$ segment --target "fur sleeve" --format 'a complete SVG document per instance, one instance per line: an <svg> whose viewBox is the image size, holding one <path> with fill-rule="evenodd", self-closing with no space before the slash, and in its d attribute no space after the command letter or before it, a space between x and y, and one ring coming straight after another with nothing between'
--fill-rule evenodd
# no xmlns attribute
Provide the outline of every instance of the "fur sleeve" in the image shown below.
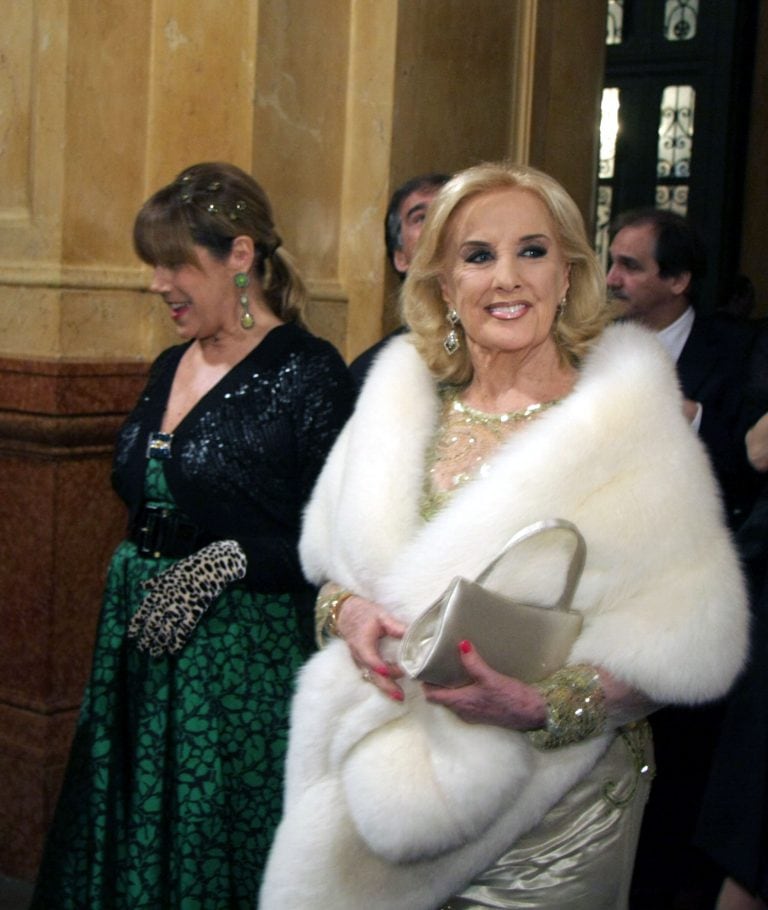
<svg viewBox="0 0 768 910"><path fill-rule="evenodd" d="M305 510L299 549L299 554L304 573L308 580L319 586L330 579L331 550L336 514L335 504L338 500L343 479L350 426L350 420L337 439L321 471ZM335 577L334 581L342 581Z"/></svg>

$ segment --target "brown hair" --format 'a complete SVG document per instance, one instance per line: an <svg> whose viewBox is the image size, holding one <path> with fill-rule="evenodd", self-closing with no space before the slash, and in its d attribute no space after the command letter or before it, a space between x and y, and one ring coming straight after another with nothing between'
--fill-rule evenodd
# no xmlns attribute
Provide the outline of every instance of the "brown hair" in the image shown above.
<svg viewBox="0 0 768 910"><path fill-rule="evenodd" d="M614 315L607 299L605 281L602 268L587 239L582 217L573 199L555 179L529 166L500 162L480 164L458 173L443 187L430 205L420 240L401 293L401 303L404 321L409 325L416 346L434 375L440 379L454 383L467 383L472 377L472 364L465 343L451 358L442 346L447 333L446 308L440 285L454 215L461 204L472 197L502 189L520 189L532 193L543 203L553 222L557 241L570 268L567 306L553 325L553 336L563 359L573 365L577 364Z"/></svg>
<svg viewBox="0 0 768 910"><path fill-rule="evenodd" d="M283 321L303 324L302 314L307 298L305 286L291 256L282 246L282 241L275 228L271 205L265 192L251 176L232 164L211 162L196 164L185 169L171 183L157 191L144 203L135 220L133 234L134 247L139 257L146 263L174 268L184 264L199 265L194 246L202 246L218 259L226 259L237 236L249 236L253 241L255 252L253 271L260 284L266 302L275 315Z"/></svg>

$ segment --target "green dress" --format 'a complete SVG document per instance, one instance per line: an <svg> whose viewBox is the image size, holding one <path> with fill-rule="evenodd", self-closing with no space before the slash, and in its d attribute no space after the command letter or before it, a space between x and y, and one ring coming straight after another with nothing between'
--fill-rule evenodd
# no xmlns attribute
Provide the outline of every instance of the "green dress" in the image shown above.
<svg viewBox="0 0 768 910"><path fill-rule="evenodd" d="M297 619L299 612L291 594L257 594L239 585L231 586L210 608L183 650L175 657L153 658L139 651L126 636L128 621L142 600L141 583L171 565L173 560L140 557L133 542L122 542L110 565L90 678L75 735L66 782L51 831L33 905L37 910L95 910L116 907L194 910L251 909L270 842L281 813L283 760L286 748L288 704L296 671L306 658ZM148 502L173 506L160 462L149 459L145 491Z"/></svg>

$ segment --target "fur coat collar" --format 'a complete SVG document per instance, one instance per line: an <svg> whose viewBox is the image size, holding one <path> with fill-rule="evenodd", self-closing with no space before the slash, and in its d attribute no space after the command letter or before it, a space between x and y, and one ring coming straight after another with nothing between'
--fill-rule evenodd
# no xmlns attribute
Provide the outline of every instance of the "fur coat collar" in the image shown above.
<svg viewBox="0 0 768 910"><path fill-rule="evenodd" d="M483 477L465 485L427 525L418 515L425 453L437 424L439 405L434 382L407 337L394 340L380 356L362 392L356 410L329 457L306 511L300 552L306 574L317 583L331 579L389 607L407 623L428 606L457 574L474 578L517 529L542 518L564 517L577 525L587 541L587 563L573 605L584 613L584 626L568 662L598 664L658 702L695 703L725 693L741 666L746 647L747 615L742 579L706 454L684 418L673 365L651 334L633 325L609 328L586 360L572 394L499 447ZM416 683L406 683L404 704L391 702L362 680L342 641L335 641L302 669L293 708L284 815L267 868L261 910L303 910L310 907L429 910L460 889L541 818L601 757L613 733L550 753L537 752L523 733L463 723L443 707L426 704ZM528 601L551 603L559 596L569 548L555 537L530 542L492 578L494 587Z"/></svg>

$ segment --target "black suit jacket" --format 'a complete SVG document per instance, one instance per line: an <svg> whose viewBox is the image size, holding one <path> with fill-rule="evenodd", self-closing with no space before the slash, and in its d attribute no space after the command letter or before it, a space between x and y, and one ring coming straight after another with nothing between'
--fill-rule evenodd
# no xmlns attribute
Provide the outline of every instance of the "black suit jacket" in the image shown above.
<svg viewBox="0 0 768 910"><path fill-rule="evenodd" d="M631 910L657 910L681 906L714 907L723 874L710 866L691 845L708 778L711 760L722 722L724 701L700 707L668 706L650 715L658 771L642 822L629 905ZM715 316L710 318L697 316L677 363L678 376L685 398L702 403L703 411L699 435L708 451L723 494L728 520L734 530L743 522L756 491L756 474L747 461L743 407L753 329L747 324Z"/></svg>
<svg viewBox="0 0 768 910"><path fill-rule="evenodd" d="M749 354L755 331L747 324L715 316L710 318L697 315L677 363L678 376L685 398L701 403L703 410L699 434L708 451L723 494L729 521L735 527L744 519L755 494L756 477L747 460L744 440L743 409Z"/></svg>
<svg viewBox="0 0 768 910"><path fill-rule="evenodd" d="M376 357L392 338L407 331L406 326L400 326L360 354L350 365L349 369L358 391L362 386L369 371Z"/></svg>

